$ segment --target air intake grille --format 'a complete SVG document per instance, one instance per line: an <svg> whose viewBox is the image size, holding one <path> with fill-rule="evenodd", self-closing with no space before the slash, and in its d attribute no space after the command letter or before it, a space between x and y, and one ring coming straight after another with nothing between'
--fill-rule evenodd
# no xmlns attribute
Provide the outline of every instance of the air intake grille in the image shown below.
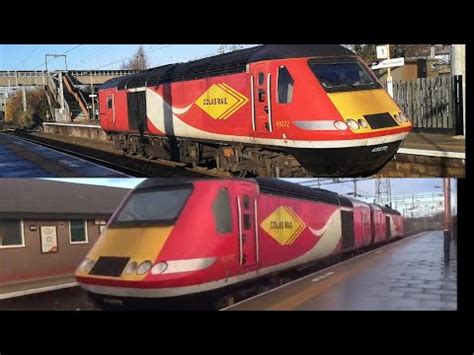
<svg viewBox="0 0 474 355"><path fill-rule="evenodd" d="M341 217L342 239L342 246L343 250L353 249L354 245L354 225L353 212L351 211L341 211Z"/></svg>
<svg viewBox="0 0 474 355"><path fill-rule="evenodd" d="M394 127L398 126L398 125L394 118L387 112L384 113L367 115L364 116L367 121L372 129L377 129L390 127Z"/></svg>
<svg viewBox="0 0 474 355"><path fill-rule="evenodd" d="M146 131L146 93L143 91L139 92L132 92L127 94L128 109L129 127L131 130Z"/></svg>

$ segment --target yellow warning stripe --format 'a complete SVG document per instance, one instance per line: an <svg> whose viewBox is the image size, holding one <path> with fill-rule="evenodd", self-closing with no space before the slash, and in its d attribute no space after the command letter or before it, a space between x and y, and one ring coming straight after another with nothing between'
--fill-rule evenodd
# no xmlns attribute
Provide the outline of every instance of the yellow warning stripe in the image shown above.
<svg viewBox="0 0 474 355"><path fill-rule="evenodd" d="M220 119L225 119L227 118L239 109L248 102L248 98L244 96L234 89L228 85L224 83L220 84L217 84L217 86L232 96L238 101L237 104L231 107L221 115L217 118Z"/></svg>
<svg viewBox="0 0 474 355"><path fill-rule="evenodd" d="M289 207L284 207L285 210L299 223L299 227L287 241L285 244L286 245L291 245L305 228L306 228L306 225L298 215Z"/></svg>
<svg viewBox="0 0 474 355"><path fill-rule="evenodd" d="M231 107L221 115L219 119L226 119L231 115L234 113L244 105L245 105L248 100L244 97L244 99L241 98L243 97L238 96L236 92L235 91L229 92L229 89L227 89L221 86L219 86L220 88L238 100L238 101L235 105Z"/></svg>
<svg viewBox="0 0 474 355"><path fill-rule="evenodd" d="M215 119L225 119L229 117L230 115L230 111L235 112L234 109L239 107L241 100L234 92L228 89L222 85L220 84L216 84L217 88L218 87L237 101L234 105L231 106L219 116Z"/></svg>

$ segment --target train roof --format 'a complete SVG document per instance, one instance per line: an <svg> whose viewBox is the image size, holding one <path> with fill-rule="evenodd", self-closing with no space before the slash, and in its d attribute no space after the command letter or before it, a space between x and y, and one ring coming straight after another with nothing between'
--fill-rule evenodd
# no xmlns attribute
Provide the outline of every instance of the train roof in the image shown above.
<svg viewBox="0 0 474 355"><path fill-rule="evenodd" d="M254 179L244 179L244 181L252 181L258 184L260 189L260 192L275 195L315 201L347 207L354 207L350 199L334 192L322 189L306 187L299 184L286 181L280 179L264 178L256 178ZM142 189L157 187L174 186L189 184L195 181L203 181L203 179L195 178L197 179L175 179L171 180L166 178L150 178L140 184L135 188ZM216 179L209 179L210 182Z"/></svg>
<svg viewBox="0 0 474 355"><path fill-rule="evenodd" d="M354 207L350 199L344 196L338 194L332 191L317 188L313 188L290 182L279 179L259 178L254 179L258 183L261 192L282 196L297 198L344 206L345 207Z"/></svg>
<svg viewBox="0 0 474 355"><path fill-rule="evenodd" d="M399 211L395 210L388 206L379 206L382 210L385 213L395 215L401 215L401 213Z"/></svg>
<svg viewBox="0 0 474 355"><path fill-rule="evenodd" d="M112 79L103 84L100 89L113 88L124 89L148 86L156 86L165 83L194 80L223 75L239 73L246 71L247 64L258 61L289 58L312 57L354 56L354 53L341 45L261 45L205 58L184 63L170 64L145 70L138 73L122 77Z"/></svg>
<svg viewBox="0 0 474 355"><path fill-rule="evenodd" d="M387 205L386 206L382 206L378 204L372 203L370 205L379 209L383 212L387 214L397 215L401 215L402 214L398 211L393 209Z"/></svg>

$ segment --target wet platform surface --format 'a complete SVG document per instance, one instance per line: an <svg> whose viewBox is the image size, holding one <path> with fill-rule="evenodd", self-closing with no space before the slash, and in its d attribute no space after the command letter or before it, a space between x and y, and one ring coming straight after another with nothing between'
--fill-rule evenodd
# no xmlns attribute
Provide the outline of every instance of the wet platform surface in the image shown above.
<svg viewBox="0 0 474 355"><path fill-rule="evenodd" d="M127 175L82 159L68 155L40 145L24 141L20 139L6 134L0 133L0 177L59 177L127 177Z"/></svg>
<svg viewBox="0 0 474 355"><path fill-rule="evenodd" d="M448 264L444 264L443 243L443 233L439 231L422 233L396 242L310 275L227 308L226 310L457 310L457 261L455 248L451 248L452 256Z"/></svg>
<svg viewBox="0 0 474 355"><path fill-rule="evenodd" d="M406 151L407 155L411 150L414 155L419 151L433 152L452 153L451 156L447 153L447 157L457 158L461 157L464 152L465 154L465 138L462 136L454 136L447 134L424 133L412 132L407 136L404 142L399 153ZM436 156L446 156L437 154Z"/></svg>

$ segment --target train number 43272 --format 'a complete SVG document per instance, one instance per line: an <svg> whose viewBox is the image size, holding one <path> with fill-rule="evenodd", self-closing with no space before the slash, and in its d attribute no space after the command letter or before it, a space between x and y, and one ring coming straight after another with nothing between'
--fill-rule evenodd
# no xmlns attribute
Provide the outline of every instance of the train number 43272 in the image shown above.
<svg viewBox="0 0 474 355"><path fill-rule="evenodd" d="M290 121L276 121L276 126L280 128L289 128L290 126Z"/></svg>

